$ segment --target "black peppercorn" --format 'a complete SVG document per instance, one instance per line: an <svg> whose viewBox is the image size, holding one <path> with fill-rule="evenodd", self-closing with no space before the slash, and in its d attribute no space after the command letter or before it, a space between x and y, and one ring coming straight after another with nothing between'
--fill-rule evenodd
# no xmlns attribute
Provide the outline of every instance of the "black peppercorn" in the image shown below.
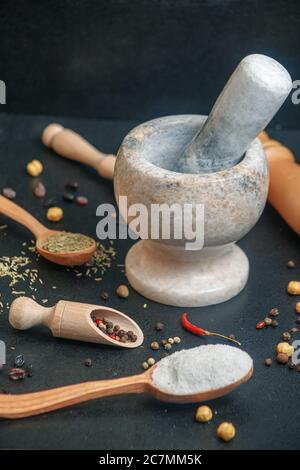
<svg viewBox="0 0 300 470"><path fill-rule="evenodd" d="M272 320L272 324L270 324L274 327L277 327L279 324L277 320Z"/></svg>
<svg viewBox="0 0 300 470"><path fill-rule="evenodd" d="M158 331L162 331L164 328L164 324L161 322L157 322L155 326L155 330Z"/></svg>
<svg viewBox="0 0 300 470"><path fill-rule="evenodd" d="M92 360L90 358L86 358L88 359L85 359L84 365L87 367L91 367L92 365Z"/></svg>
<svg viewBox="0 0 300 470"><path fill-rule="evenodd" d="M106 300L105 301L109 300L109 294L106 292L102 292L100 296L102 300Z"/></svg>
<svg viewBox="0 0 300 470"><path fill-rule="evenodd" d="M289 341L291 338L291 334L289 332L285 331L282 335L282 339L285 341Z"/></svg>
<svg viewBox="0 0 300 470"><path fill-rule="evenodd" d="M279 311L278 308L272 308L269 313L269 315L275 317L273 316L277 316L279 315Z"/></svg>
<svg viewBox="0 0 300 470"><path fill-rule="evenodd" d="M24 357L21 353L20 355L16 356L14 362L15 367L20 368L24 365L25 361Z"/></svg>

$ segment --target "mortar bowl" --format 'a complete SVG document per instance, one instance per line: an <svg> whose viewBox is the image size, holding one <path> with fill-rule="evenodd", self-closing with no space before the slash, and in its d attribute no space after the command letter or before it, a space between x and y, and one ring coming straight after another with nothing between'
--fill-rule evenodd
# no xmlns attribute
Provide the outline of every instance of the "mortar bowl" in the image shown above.
<svg viewBox="0 0 300 470"><path fill-rule="evenodd" d="M137 126L125 138L119 150L116 163L114 179L115 196L118 204L122 195L127 197L126 208L119 206L121 214L131 224L135 217L128 208L134 205L142 205L148 214L147 227L143 234L142 240L136 243L129 251L125 261L127 278L134 289L149 299L169 305L190 307L210 305L226 301L238 294L246 284L249 272L249 264L247 256L235 243L248 233L258 220L266 203L269 181L267 164L262 146L258 139L254 140L239 163L232 168L214 173L192 174L182 173L178 167L179 158L186 146L204 123L207 117L199 115L178 115L155 119ZM179 237L174 228L179 219L172 208L174 204L181 209L182 221L187 215L191 216L193 230L201 243L191 243L189 231L187 235L183 229ZM161 207L166 204L170 209L170 219L160 219L157 232L157 221L153 221L152 206ZM195 209L202 208L202 212Z"/></svg>

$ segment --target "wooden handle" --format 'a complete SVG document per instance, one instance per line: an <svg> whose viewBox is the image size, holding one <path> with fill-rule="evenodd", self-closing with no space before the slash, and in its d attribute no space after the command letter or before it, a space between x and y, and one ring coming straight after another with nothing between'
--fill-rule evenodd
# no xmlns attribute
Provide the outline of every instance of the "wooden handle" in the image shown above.
<svg viewBox="0 0 300 470"><path fill-rule="evenodd" d="M69 159L81 162L94 168L98 171L101 176L107 179L113 179L114 168L116 156L114 155L106 154L98 150L78 134L71 130L63 128L60 124L49 124L44 130L42 136L42 140L45 145L53 149L58 154Z"/></svg>
<svg viewBox="0 0 300 470"><path fill-rule="evenodd" d="M1 213L10 218L23 225L27 228L33 233L36 238L39 238L44 233L49 230L30 214L22 208L16 204L4 197L4 196L0 195L0 213Z"/></svg>
<svg viewBox="0 0 300 470"><path fill-rule="evenodd" d="M4 418L15 419L36 415L63 408L72 405L103 397L129 393L142 393L146 391L148 380L143 373L135 376L109 380L89 382L57 388L39 392L18 395L8 394L0 394L0 417Z"/></svg>
<svg viewBox="0 0 300 470"><path fill-rule="evenodd" d="M51 323L54 313L55 307L48 308L38 305L33 299L26 297L19 297L13 301L10 307L9 314L9 321L12 326L17 329L22 330L26 330L34 326L41 325L45 325L50 327Z"/></svg>
<svg viewBox="0 0 300 470"><path fill-rule="evenodd" d="M270 179L270 185L269 189L268 200L272 206L276 209L287 223L296 233L300 235L300 165L296 163L293 153L289 149L273 139L266 139L266 135L260 136L269 165Z"/></svg>

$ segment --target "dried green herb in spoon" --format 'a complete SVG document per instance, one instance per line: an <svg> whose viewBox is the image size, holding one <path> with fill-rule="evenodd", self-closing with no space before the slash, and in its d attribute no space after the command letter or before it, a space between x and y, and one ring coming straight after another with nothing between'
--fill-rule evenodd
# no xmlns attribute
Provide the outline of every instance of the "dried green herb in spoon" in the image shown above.
<svg viewBox="0 0 300 470"><path fill-rule="evenodd" d="M48 236L44 241L42 247L45 250L52 253L63 253L80 251L88 248L94 243L93 239L87 236L77 233L62 232Z"/></svg>

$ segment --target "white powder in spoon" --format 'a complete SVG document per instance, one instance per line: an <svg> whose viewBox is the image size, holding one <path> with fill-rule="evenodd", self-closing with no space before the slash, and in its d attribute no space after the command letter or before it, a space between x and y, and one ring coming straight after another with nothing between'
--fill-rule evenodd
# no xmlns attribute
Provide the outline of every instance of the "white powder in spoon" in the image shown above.
<svg viewBox="0 0 300 470"><path fill-rule="evenodd" d="M253 366L252 358L244 351L232 346L220 344L213 345L205 345L187 350L182 350L160 360L152 375L152 383L161 390L171 394L180 395L198 393L216 389L229 385L243 378Z"/></svg>

